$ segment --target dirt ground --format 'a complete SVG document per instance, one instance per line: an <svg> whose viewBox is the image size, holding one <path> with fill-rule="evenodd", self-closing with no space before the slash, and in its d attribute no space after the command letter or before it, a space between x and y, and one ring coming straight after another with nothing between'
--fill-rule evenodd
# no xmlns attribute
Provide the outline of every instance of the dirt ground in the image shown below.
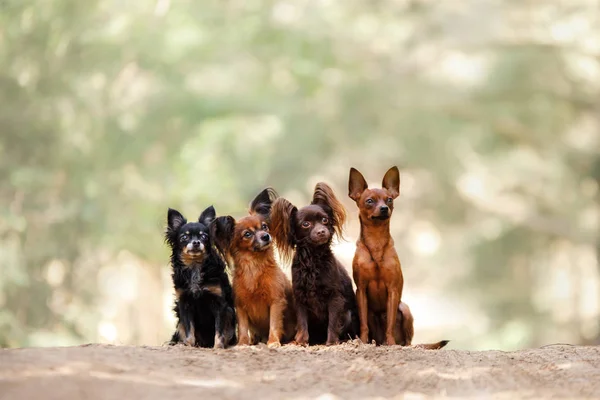
<svg viewBox="0 0 600 400"><path fill-rule="evenodd" d="M436 351L398 347L377 347L355 343L349 343L339 346L306 348L291 346L275 349L259 346L221 350L174 347L145 347L94 345L58 348L0 349L0 399L58 399L62 400L83 399L211 399L370 399L487 398L513 399L518 398L567 398L571 399L600 398L600 347L583 347L559 345L517 352L440 350Z"/></svg>

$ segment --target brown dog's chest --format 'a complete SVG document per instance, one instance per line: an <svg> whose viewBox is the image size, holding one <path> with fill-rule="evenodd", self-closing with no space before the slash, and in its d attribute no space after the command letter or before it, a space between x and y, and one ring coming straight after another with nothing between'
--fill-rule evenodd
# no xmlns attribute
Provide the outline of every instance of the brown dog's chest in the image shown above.
<svg viewBox="0 0 600 400"><path fill-rule="evenodd" d="M270 307L273 302L273 279L271 271L264 271L261 273L252 273L246 271L243 273L239 273L234 276L233 284L236 306L243 308L246 312L251 323L255 325L268 327L270 315Z"/></svg>
<svg viewBox="0 0 600 400"><path fill-rule="evenodd" d="M385 248L371 250L362 242L358 242L357 249L353 264L353 273L355 282L358 287L363 287L366 291L369 309L376 312L385 312L389 290L394 289L400 293L402 292L403 280L401 266L396 252L393 246L389 246Z"/></svg>

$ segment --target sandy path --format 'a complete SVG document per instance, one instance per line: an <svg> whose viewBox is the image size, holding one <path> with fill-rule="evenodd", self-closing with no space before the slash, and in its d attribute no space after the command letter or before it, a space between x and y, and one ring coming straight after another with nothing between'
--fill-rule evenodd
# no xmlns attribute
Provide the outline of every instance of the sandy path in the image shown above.
<svg viewBox="0 0 600 400"><path fill-rule="evenodd" d="M240 399L293 399L316 398L326 399L345 398L353 399L382 398L412 399L454 397L511 399L518 398L600 398L600 347L555 346L509 353L496 351L476 352L448 350L433 351L396 347L377 347L350 343L330 348L318 347L307 349L294 346L272 349L263 346L218 350L177 347L142 347L91 345L65 348L0 349L0 399L89 399L173 399L177 400L211 398Z"/></svg>

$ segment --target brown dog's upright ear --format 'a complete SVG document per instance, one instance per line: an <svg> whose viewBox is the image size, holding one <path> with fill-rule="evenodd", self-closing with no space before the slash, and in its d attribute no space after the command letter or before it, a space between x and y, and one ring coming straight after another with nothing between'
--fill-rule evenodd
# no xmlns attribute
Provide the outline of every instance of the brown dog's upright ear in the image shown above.
<svg viewBox="0 0 600 400"><path fill-rule="evenodd" d="M269 187L259 193L251 203L250 205L249 212L251 214L257 214L267 216L270 214L271 208L273 203L278 197L278 195L273 188Z"/></svg>
<svg viewBox="0 0 600 400"><path fill-rule="evenodd" d="M284 198L277 198L273 203L271 209L271 216L270 231L273 236L276 245L283 260L288 263L292 260L295 242L294 231L294 226L296 218L297 208L287 200Z"/></svg>
<svg viewBox="0 0 600 400"><path fill-rule="evenodd" d="M400 185L400 174L398 169L395 165L387 171L383 179L382 183L382 187L388 190L390 194L394 199L398 197L400 192L399 193Z"/></svg>
<svg viewBox="0 0 600 400"><path fill-rule="evenodd" d="M212 238L214 244L221 253L228 256L230 252L230 247L233 236L235 225L235 219L230 216L222 216L215 219L210 225L210 235Z"/></svg>
<svg viewBox="0 0 600 400"><path fill-rule="evenodd" d="M355 201L359 201L358 200L362 194L368 187L367 183L365 179L361 173L355 168L350 169L348 189L349 193L348 192L349 197Z"/></svg>
<svg viewBox="0 0 600 400"><path fill-rule="evenodd" d="M313 196L312 204L319 204L328 207L331 211L333 221L332 222L334 229L339 238L343 238L343 226L346 220L346 211L342 203L338 200L330 186L322 182L316 184Z"/></svg>

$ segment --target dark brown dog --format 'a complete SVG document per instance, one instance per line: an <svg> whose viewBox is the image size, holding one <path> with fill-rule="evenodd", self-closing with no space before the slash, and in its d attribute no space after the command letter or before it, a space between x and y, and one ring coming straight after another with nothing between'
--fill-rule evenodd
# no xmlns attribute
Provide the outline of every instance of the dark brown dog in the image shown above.
<svg viewBox="0 0 600 400"><path fill-rule="evenodd" d="M277 347L292 340L296 332L296 317L291 283L276 263L269 227L271 206L277 195L271 188L267 188L257 195L250 205L249 215L237 220L230 216L220 217L216 219L211 228L216 243L221 252L233 261L233 287L238 325L238 345L255 344L266 341L269 347Z"/></svg>
<svg viewBox="0 0 600 400"><path fill-rule="evenodd" d="M297 319L297 333L295 339L298 345L321 344L333 345L342 340L354 339L358 333L358 320L355 297L350 276L334 255L331 249L332 237L337 234L341 236L346 214L345 210L329 186L324 183L318 183L315 188L311 204L299 209L283 198L278 198L273 204L271 219L274 238L283 258L288 260L292 258L292 283L296 305Z"/></svg>
<svg viewBox="0 0 600 400"><path fill-rule="evenodd" d="M360 323L360 338L365 344L373 340L378 344L397 345L410 346L414 332L412 315L407 305L401 302L403 286L403 278L400 261L394 247L394 241L390 234L390 218L394 209L393 200L399 196L400 177L398 167L391 167L384 176L381 188L368 189L367 182L358 170L351 168L349 179L349 197L355 201L358 207L361 230L353 263L353 277L357 287L356 294ZM428 349L438 349L443 347L449 342L445 340L437 343L416 345Z"/></svg>

